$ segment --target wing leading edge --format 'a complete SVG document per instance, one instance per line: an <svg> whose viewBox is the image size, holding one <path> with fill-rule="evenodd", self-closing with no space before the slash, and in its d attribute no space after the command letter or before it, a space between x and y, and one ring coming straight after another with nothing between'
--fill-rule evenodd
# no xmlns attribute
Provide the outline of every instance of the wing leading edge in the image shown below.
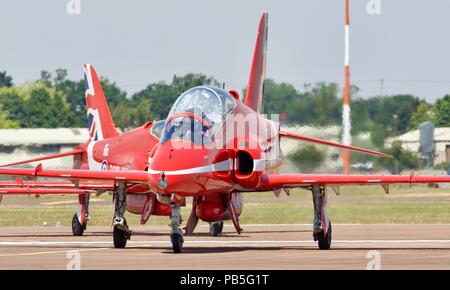
<svg viewBox="0 0 450 290"><path fill-rule="evenodd" d="M397 175L350 175L328 174L268 174L263 177L261 185L261 190L271 190L275 188L286 187L304 187L314 185L372 185L395 184L407 184L450 183L450 176L419 176L411 175L407 176Z"/></svg>
<svg viewBox="0 0 450 290"><path fill-rule="evenodd" d="M27 187L21 188L16 188L2 187L0 190L0 195L19 195L23 194L24 195L47 195L51 194L60 195L73 194L77 195L82 194L95 194L96 192L95 190L79 189L56 188L31 188Z"/></svg>
<svg viewBox="0 0 450 290"><path fill-rule="evenodd" d="M33 169L15 168L0 168L0 175L25 176L34 178L38 177L59 178L75 180L83 179L84 180L102 180L117 181L140 182L148 182L148 172L144 171L131 170L129 171L109 171L87 170L43 170L40 165Z"/></svg>
<svg viewBox="0 0 450 290"><path fill-rule="evenodd" d="M34 169L6 168L0 168L0 175L25 176L34 178L39 177L58 178L74 180L82 180L77 187L71 185L67 182L50 182L44 181L40 182L36 181L27 182L19 180L14 182L10 181L0 182L0 189L11 188L11 187L18 188L24 187L23 191L29 193L24 189L36 189L41 190L44 195L44 189L49 189L49 193L54 193L55 187L69 191L74 190L72 193L80 193L80 191L99 190L107 190L114 187L112 183L102 183L85 180L92 180L97 181L101 180L111 182L121 181L133 183L134 182L139 183L148 182L149 178L149 173L145 171L102 171L80 170L43 170L40 165ZM373 185L406 184L450 183L450 176L386 175L353 175L331 174L265 174L262 179L260 184L256 190L271 190L283 187L305 187L315 185ZM16 192L20 193L21 189Z"/></svg>
<svg viewBox="0 0 450 290"><path fill-rule="evenodd" d="M355 151L369 154L388 158L393 158L392 156L387 154L375 151L357 147L343 144L329 141L325 140L297 134L281 131L279 133L280 137L283 137L297 140L309 142L319 144L336 147L353 151Z"/></svg>
<svg viewBox="0 0 450 290"><path fill-rule="evenodd" d="M120 181L130 183L142 183L148 181L148 172L144 171L103 171L81 170L43 170L41 165L33 169L13 168L0 168L0 175L20 176L33 178L42 177L64 179L68 179L71 181L24 181L18 177L15 181L0 181L0 195L17 194L84 194L95 194L99 191L112 190L115 188L115 182Z"/></svg>

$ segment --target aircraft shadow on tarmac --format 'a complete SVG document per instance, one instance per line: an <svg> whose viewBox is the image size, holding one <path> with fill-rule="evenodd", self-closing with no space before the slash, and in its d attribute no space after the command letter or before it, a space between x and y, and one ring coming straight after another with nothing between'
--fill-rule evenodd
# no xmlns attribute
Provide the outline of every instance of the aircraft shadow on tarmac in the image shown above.
<svg viewBox="0 0 450 290"><path fill-rule="evenodd" d="M249 234L264 234L269 233L267 234L276 233L311 233L311 231L300 231L302 230L296 231L249 231L243 230L240 235L236 233L221 233L218 237L242 238L246 238L249 237ZM191 234L185 236L194 237L210 237L212 236L208 233L193 233ZM167 235L167 234L168 233L164 234Z"/></svg>
<svg viewBox="0 0 450 290"><path fill-rule="evenodd" d="M242 246L230 247L222 247L224 246L216 247L197 247L185 246L183 249L183 254L200 254L223 253L241 252L246 251L264 251L262 250L271 251L275 251L284 250L287 248L275 246L269 247L255 247L251 246L247 247ZM138 247L133 249L146 250L160 250L162 254L168 254L173 255L172 247Z"/></svg>
<svg viewBox="0 0 450 290"><path fill-rule="evenodd" d="M450 248L430 248L426 247L418 248L391 248L387 247L359 248L333 248L327 251L318 250L316 246L289 246L285 247L279 246L270 246L266 247L256 246L247 246L225 247L222 246L218 247L197 247L185 246L183 249L183 254L196 254L229 253L235 252L256 251L282 251L289 250L310 251L314 251L322 254L327 253L346 251L359 251L365 253L369 250L404 251L425 251L423 250L432 251L450 251ZM167 247L139 247L135 248L129 248L127 249L152 250L161 250L161 254L168 254L173 255L172 249Z"/></svg>
<svg viewBox="0 0 450 290"><path fill-rule="evenodd" d="M0 235L0 238L51 238L66 237L70 237L78 239L83 239L83 237L76 237L71 233L66 233L68 234L62 233L44 233L40 234L34 233L32 234L6 234ZM107 236L109 237L113 234L110 232L96 232L94 233L90 233L83 236L86 237L103 237Z"/></svg>
<svg viewBox="0 0 450 290"><path fill-rule="evenodd" d="M84 237L100 237L111 236L113 232L91 232L87 233L82 237L75 237L70 233L44 233L22 234L18 233L10 234L4 234L0 235L0 238L34 238L32 237L41 238L46 238L71 237L81 239ZM311 232L303 230L295 231L291 231L279 230L275 231L269 230L271 231L244 231L239 235L236 233L223 233L218 237L243 238L248 238L248 234L254 234L277 233L290 233ZM167 232L132 232L132 236L146 236L157 237L162 236L167 237ZM185 236L196 237L211 237L209 233L194 233Z"/></svg>

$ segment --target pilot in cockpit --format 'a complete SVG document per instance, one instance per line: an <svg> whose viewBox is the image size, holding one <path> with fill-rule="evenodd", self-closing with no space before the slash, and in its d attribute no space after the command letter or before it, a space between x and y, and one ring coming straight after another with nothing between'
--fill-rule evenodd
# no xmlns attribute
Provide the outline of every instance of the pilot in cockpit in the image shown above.
<svg viewBox="0 0 450 290"><path fill-rule="evenodd" d="M196 144L209 144L212 140L212 136L219 125L230 111L235 107L235 102L232 96L226 92L217 88L205 87L201 86L189 90L181 95L175 103L168 116L164 131L160 142L163 143L170 139L174 140L179 139L188 140Z"/></svg>

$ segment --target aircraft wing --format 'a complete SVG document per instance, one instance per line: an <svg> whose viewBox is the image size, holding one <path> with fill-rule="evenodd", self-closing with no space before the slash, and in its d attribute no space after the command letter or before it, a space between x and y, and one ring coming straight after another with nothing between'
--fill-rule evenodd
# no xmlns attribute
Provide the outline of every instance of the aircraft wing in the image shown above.
<svg viewBox="0 0 450 290"><path fill-rule="evenodd" d="M305 187L315 185L382 185L395 184L446 183L450 183L450 176L438 176L392 175L353 175L331 174L268 174L263 177L261 188L263 190L271 190L275 188L286 187Z"/></svg>
<svg viewBox="0 0 450 290"><path fill-rule="evenodd" d="M25 181L19 178L15 179L17 180L0 181L0 196L5 195L37 195L56 194L60 195L73 194L96 194L100 191L114 190L114 182L85 181L81 181L76 183L69 181Z"/></svg>
<svg viewBox="0 0 450 290"><path fill-rule="evenodd" d="M25 181L19 178L18 179L9 181L0 181L0 190L4 188L10 188L14 187L21 188L59 188L63 189L98 190L112 191L114 188L114 183L106 181L80 181L76 183L69 181Z"/></svg>
<svg viewBox="0 0 450 290"><path fill-rule="evenodd" d="M0 195L41 195L55 194L59 195L74 194L94 194L97 192L94 190L79 189L55 188L30 188L26 187L22 188L15 188L4 187L0 188Z"/></svg>
<svg viewBox="0 0 450 290"><path fill-rule="evenodd" d="M369 154L383 157L392 158L394 158L392 156L387 154L371 150L361 148L353 146L343 144L329 141L325 140L297 134L281 131L279 133L280 137L283 137L296 140L303 141L335 147Z"/></svg>
<svg viewBox="0 0 450 290"><path fill-rule="evenodd" d="M73 180L93 180L116 181L139 182L139 183L148 181L148 172L144 171L131 170L129 171L112 171L90 170L44 170L41 165L38 165L35 169L13 168L0 168L0 175L20 176L24 176L33 178L40 177L57 178Z"/></svg>
<svg viewBox="0 0 450 290"><path fill-rule="evenodd" d="M13 168L0 168L0 175L6 175L30 177L34 179L37 177L42 177L64 179L68 179L71 181L24 181L18 177L15 181L0 181L0 195L17 194L37 194L41 195L48 194L94 194L100 191L114 190L114 183L117 181L123 181L131 183L140 183L148 181L148 172L144 171L103 171L81 170L43 170L41 165L33 169Z"/></svg>

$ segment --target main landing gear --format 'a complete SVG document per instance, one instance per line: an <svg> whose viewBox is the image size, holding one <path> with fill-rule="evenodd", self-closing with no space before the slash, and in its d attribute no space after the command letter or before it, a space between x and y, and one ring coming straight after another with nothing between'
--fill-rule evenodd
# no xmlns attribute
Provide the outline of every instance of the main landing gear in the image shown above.
<svg viewBox="0 0 450 290"><path fill-rule="evenodd" d="M314 241L318 241L318 245L320 250L326 250L330 249L332 240L332 227L331 222L328 217L326 209L327 203L327 196L326 192L325 187L317 185L313 185L312 190L314 209L314 216L313 233Z"/></svg>
<svg viewBox="0 0 450 290"><path fill-rule="evenodd" d="M123 218L123 225L115 225L113 231L113 243L115 248L125 248L127 241L130 239L131 233L128 228L127 223L125 218Z"/></svg>
<svg viewBox="0 0 450 290"><path fill-rule="evenodd" d="M87 227L87 224L90 218L88 208L89 210L89 201L90 195L88 194L80 194L79 197L79 206L77 212L73 217L72 222L72 232L74 236L82 236Z"/></svg>
<svg viewBox="0 0 450 290"><path fill-rule="evenodd" d="M114 192L115 212L113 223L114 228L113 231L113 243L115 248L125 248L127 242L131 236L131 232L128 227L127 222L124 216L126 209L126 198L127 190L125 182L120 182L118 186L116 191Z"/></svg>
<svg viewBox="0 0 450 290"><path fill-rule="evenodd" d="M223 225L224 225L223 221L219 221L221 222L211 222L210 225L210 235L216 237L220 234L222 233L223 229Z"/></svg>
<svg viewBox="0 0 450 290"><path fill-rule="evenodd" d="M87 225L85 221L82 225L80 222L76 213L75 213L72 219L72 230L73 236L82 236L87 227Z"/></svg>

